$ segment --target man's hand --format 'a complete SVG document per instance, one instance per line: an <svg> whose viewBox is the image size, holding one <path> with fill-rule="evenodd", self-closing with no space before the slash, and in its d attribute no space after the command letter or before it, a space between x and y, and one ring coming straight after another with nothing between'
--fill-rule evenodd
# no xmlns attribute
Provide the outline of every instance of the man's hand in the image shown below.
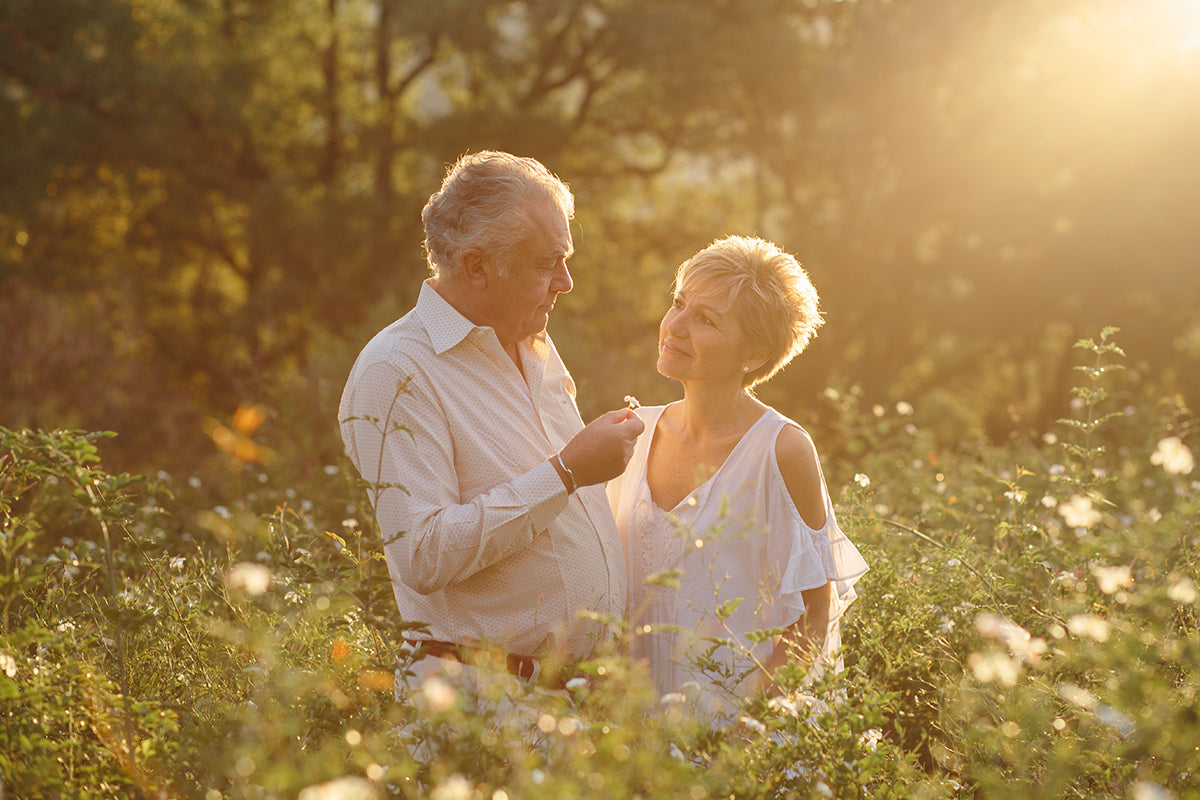
<svg viewBox="0 0 1200 800"><path fill-rule="evenodd" d="M602 415L589 424L567 443L559 454L565 467L571 470L578 485L585 486L604 482L616 477L622 473L630 458L637 438L644 430L645 426L642 420L628 408L621 408Z"/></svg>

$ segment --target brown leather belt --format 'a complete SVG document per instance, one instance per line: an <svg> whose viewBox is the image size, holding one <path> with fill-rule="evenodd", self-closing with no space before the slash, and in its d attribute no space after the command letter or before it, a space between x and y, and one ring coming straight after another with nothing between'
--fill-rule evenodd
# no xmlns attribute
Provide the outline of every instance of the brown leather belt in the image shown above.
<svg viewBox="0 0 1200 800"><path fill-rule="evenodd" d="M425 654L438 658L450 659L458 662L475 664L493 658L498 658L502 654L498 651L492 651L482 648L477 648L436 640L405 640L410 646L424 651ZM538 659L507 653L503 653L507 673L531 682L539 676L540 666ZM554 679L551 684L565 684L565 681ZM543 676L548 679L554 676Z"/></svg>

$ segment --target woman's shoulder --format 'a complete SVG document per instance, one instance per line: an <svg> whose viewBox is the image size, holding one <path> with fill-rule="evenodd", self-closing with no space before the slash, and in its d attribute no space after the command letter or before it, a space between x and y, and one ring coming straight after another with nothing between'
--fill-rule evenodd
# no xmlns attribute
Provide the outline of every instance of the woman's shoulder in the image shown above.
<svg viewBox="0 0 1200 800"><path fill-rule="evenodd" d="M782 426L775 441L775 455L779 470L789 494L805 523L816 531L825 525L826 511L819 458L815 445L807 431L790 420L786 420L790 423Z"/></svg>

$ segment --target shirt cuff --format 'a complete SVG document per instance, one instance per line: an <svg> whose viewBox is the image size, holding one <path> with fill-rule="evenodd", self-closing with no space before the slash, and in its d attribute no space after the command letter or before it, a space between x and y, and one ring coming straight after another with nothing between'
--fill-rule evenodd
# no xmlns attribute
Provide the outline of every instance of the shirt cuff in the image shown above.
<svg viewBox="0 0 1200 800"><path fill-rule="evenodd" d="M568 494L562 480L553 465L547 460L543 460L538 466L513 480L511 485L519 497L524 498L528 511L528 518L535 531L549 528L554 519L566 508L568 501Z"/></svg>

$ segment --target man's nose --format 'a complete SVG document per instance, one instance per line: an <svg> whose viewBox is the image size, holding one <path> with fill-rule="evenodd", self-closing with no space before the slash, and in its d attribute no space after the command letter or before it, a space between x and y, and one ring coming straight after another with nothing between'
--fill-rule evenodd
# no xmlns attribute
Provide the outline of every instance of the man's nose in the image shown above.
<svg viewBox="0 0 1200 800"><path fill-rule="evenodd" d="M573 281L568 268L564 261L556 272L554 280L551 286L552 290L558 293L569 293L573 288Z"/></svg>

